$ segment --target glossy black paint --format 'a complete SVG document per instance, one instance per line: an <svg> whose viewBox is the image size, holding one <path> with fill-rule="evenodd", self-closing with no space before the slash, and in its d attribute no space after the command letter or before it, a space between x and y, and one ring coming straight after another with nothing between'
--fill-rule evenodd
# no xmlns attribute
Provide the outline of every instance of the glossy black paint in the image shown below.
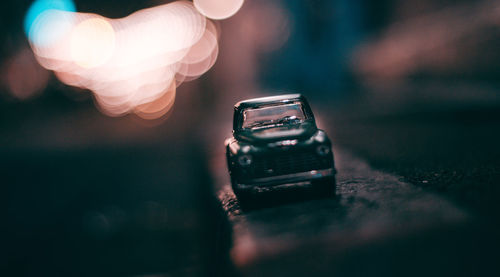
<svg viewBox="0 0 500 277"><path fill-rule="evenodd" d="M225 140L227 163L234 192L240 199L270 191L285 190L292 187L303 186L309 188L322 188L326 194L335 194L335 171L333 155L330 140L324 131L317 128L313 113L305 97L299 94L289 94L276 96L251 99L239 102L234 106L233 131L233 136ZM261 129L242 129L243 117L243 112L248 109L254 109L266 106L282 105L297 102L301 103L305 118L301 123L286 123L281 126L266 127L266 132L276 132L274 136L260 136Z"/></svg>

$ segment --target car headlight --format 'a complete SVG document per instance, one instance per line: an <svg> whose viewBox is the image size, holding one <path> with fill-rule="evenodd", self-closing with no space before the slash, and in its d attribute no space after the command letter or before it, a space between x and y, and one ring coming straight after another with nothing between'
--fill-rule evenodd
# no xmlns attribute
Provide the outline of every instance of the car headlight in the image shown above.
<svg viewBox="0 0 500 277"><path fill-rule="evenodd" d="M321 156L325 156L329 154L330 152L330 147L326 145L319 145L316 149L317 154Z"/></svg>
<svg viewBox="0 0 500 277"><path fill-rule="evenodd" d="M238 163L242 166L248 166L252 163L252 159L251 155L243 155L238 158Z"/></svg>

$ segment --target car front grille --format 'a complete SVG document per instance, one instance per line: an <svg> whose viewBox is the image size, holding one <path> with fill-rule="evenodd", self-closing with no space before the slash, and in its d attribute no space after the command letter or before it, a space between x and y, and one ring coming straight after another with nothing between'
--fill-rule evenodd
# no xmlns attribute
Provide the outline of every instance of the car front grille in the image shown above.
<svg viewBox="0 0 500 277"><path fill-rule="evenodd" d="M290 174L328 168L330 165L327 159L318 157L318 155L312 150L308 151L285 151L269 153L269 155L261 156L255 156L252 164L245 174L248 177L253 178L257 178L273 176Z"/></svg>

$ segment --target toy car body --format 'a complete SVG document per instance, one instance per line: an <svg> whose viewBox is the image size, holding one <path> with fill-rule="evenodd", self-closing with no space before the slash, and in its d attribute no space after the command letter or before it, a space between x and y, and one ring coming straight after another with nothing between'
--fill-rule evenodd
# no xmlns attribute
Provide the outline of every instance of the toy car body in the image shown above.
<svg viewBox="0 0 500 277"><path fill-rule="evenodd" d="M335 193L335 170L331 143L325 132L317 128L314 116L306 99L300 94L283 95L251 99L239 102L234 106L233 137L225 140L227 163L234 193L241 198L267 191L296 185L312 187L320 186L330 192Z"/></svg>

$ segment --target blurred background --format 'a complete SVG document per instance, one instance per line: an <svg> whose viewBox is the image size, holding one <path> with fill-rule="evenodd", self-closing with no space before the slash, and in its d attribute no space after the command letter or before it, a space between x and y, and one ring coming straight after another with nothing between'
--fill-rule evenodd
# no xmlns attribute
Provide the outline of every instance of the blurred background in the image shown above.
<svg viewBox="0 0 500 277"><path fill-rule="evenodd" d="M0 185L6 213L2 223L1 264L8 276L40 275L127 276L205 276L229 267L227 239L221 231L225 224L213 191L211 157L224 150L223 139L231 134L233 103L248 98L283 93L302 93L309 99L321 127L327 130L335 146L347 149L367 160L374 168L394 174L427 192L435 193L471 213L484 244L498 245L500 176L500 7L499 1L403 0L300 0L280 1L248 0L228 18L212 20L217 40L218 53L197 79L177 85L174 104L151 121L132 113L109 116L88 87L67 85L37 60L36 46L27 39L23 24L33 0L2 1L0 21ZM76 12L97 14L109 18L121 18L139 10L173 2L160 0L118 1L74 0ZM499 256L478 244L471 248L494 260Z"/></svg>

